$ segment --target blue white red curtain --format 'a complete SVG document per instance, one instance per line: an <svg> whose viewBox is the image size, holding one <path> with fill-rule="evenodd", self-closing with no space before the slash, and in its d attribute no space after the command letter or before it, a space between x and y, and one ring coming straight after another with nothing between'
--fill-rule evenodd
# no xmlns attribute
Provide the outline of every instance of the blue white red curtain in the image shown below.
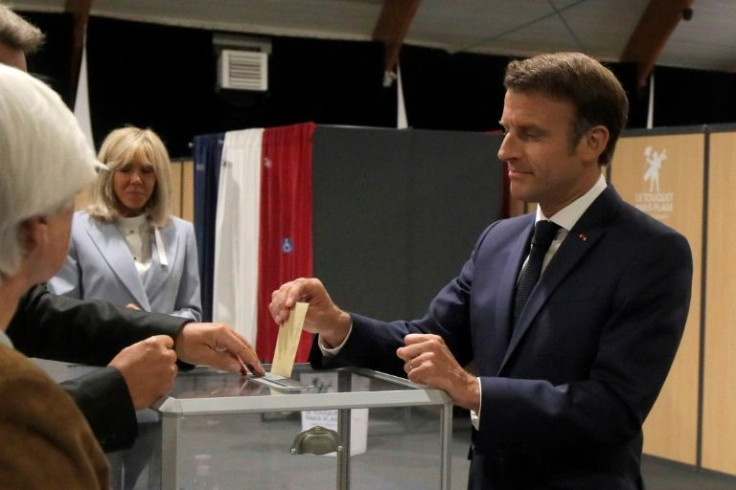
<svg viewBox="0 0 736 490"><path fill-rule="evenodd" d="M217 203L214 221L214 258L212 296L212 320L229 323L254 344L260 358L272 362L279 327L271 319L268 309L272 291L288 280L312 275L313 254L312 241L312 141L315 125L310 123L276 128L233 131L225 134L219 168L218 186L214 191ZM296 358L297 363L306 361L311 343L311 335L303 334ZM210 186L204 193L195 192L195 209L204 210L203 201L213 202L213 190ZM199 229L208 222L205 216L201 222L197 214L195 228ZM205 143L195 138L195 150ZM195 171L204 170L195 161Z"/></svg>

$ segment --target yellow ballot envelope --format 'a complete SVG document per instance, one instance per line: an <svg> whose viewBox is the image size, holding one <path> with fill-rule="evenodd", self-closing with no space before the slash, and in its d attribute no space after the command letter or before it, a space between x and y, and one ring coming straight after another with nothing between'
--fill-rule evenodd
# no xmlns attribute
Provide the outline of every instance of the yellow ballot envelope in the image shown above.
<svg viewBox="0 0 736 490"><path fill-rule="evenodd" d="M271 373L280 375L289 378L291 375L299 343L303 326L308 308L308 303L301 302L297 302L291 311L288 319L280 327L277 339L274 356L272 364Z"/></svg>

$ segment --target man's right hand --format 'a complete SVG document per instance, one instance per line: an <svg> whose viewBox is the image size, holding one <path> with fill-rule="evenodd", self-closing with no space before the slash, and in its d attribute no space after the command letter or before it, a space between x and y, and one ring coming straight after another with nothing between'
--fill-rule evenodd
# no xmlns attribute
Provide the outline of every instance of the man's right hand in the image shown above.
<svg viewBox="0 0 736 490"><path fill-rule="evenodd" d="M315 278L301 278L285 283L272 293L272 298L269 308L272 316L277 323L281 324L287 320L291 310L295 305L297 301L307 302L309 306L303 328L310 333L318 333L325 344L330 347L339 346L350 331L351 319L348 313L343 311L332 301L320 280Z"/></svg>
<svg viewBox="0 0 736 490"><path fill-rule="evenodd" d="M124 349L116 356L112 360L109 365L118 369L125 380L135 409L139 410L148 407L159 398L169 392L173 386L174 380L178 370L176 364L177 357L173 349L174 342L171 337L159 334L129 346Z"/></svg>

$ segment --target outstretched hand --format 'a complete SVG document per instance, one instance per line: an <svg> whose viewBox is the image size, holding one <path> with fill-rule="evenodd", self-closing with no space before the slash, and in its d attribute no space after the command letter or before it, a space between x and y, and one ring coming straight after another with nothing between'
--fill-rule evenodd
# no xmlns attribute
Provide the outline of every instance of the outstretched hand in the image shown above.
<svg viewBox="0 0 736 490"><path fill-rule="evenodd" d="M177 337L175 347L178 358L184 362L192 364L202 364L232 372L240 372L244 374L249 370L260 376L266 374L253 347L243 336L228 325L223 323L190 323L185 325Z"/></svg>

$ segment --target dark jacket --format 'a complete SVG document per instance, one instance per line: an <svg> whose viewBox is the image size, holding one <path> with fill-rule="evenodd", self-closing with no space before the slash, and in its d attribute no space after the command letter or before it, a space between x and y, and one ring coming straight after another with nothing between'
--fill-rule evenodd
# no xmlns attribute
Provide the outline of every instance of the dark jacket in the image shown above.
<svg viewBox="0 0 736 490"><path fill-rule="evenodd" d="M8 326L7 333L17 350L30 357L105 367L123 348L154 335L168 335L175 339L178 332L189 320L168 315L137 311L98 301L83 301L51 294L43 284L30 289L21 300L15 315ZM122 374L114 367L107 367L61 384L73 398L87 419L100 444L106 452L114 451L131 447L137 435L137 424L134 407Z"/></svg>

